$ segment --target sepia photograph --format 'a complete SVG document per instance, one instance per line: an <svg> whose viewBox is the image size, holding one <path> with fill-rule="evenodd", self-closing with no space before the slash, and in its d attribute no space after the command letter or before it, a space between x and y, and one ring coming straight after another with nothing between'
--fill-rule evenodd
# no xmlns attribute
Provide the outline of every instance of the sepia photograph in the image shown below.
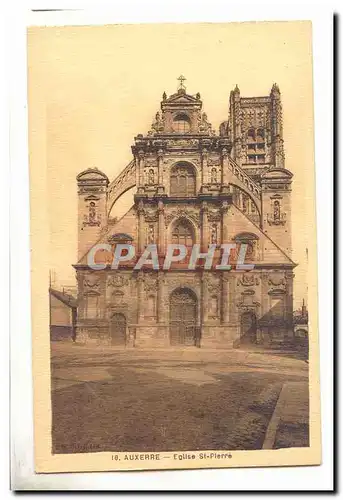
<svg viewBox="0 0 343 500"><path fill-rule="evenodd" d="M320 464L320 428L317 300L311 23L306 21L284 22L76 26L32 26L27 29L31 224L33 364L35 399L35 452L37 472L58 472Z"/></svg>

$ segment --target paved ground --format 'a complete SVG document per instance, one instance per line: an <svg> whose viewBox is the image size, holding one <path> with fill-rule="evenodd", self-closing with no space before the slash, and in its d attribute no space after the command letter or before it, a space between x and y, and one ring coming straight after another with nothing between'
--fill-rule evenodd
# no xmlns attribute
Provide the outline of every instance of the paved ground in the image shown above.
<svg viewBox="0 0 343 500"><path fill-rule="evenodd" d="M150 351L79 346L71 343L55 342L52 346L52 397L53 419L53 448L55 453L95 451L125 451L219 449L262 449L266 434L281 392L286 400L282 407L284 412L277 420L277 426L269 434L270 447L308 446L308 364L295 353L245 350L215 351L193 348Z"/></svg>

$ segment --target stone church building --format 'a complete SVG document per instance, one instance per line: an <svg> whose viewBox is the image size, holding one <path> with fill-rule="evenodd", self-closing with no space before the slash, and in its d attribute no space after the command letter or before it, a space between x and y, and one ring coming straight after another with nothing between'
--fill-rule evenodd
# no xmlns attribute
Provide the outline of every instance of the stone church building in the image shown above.
<svg viewBox="0 0 343 500"><path fill-rule="evenodd" d="M98 168L90 168L77 175L78 197L78 262L75 266L78 286L78 307L76 341L140 347L190 346L228 348L247 342L258 343L287 343L293 340L293 271L295 264L291 259L291 191L292 173L285 168L281 98L278 86L274 84L268 96L242 97L237 86L230 93L228 118L219 126L219 134L214 131L203 108L200 94L188 95L182 79L177 92L169 96L164 94L150 132L135 136L132 148L133 159L112 182ZM205 252L210 244L216 246L216 258L220 260L222 243L247 244L245 261L254 265L252 270L243 270L233 265L231 270L206 269L201 264L192 270L181 263L169 270L145 268L135 271L132 261L113 270L109 262L102 270L93 270L88 264L89 251L98 243L110 245L113 251L118 243L128 243L134 245L137 256L141 255L148 244L156 243L159 257L163 260L168 243L182 244L189 248L198 243ZM134 204L119 221L110 217L112 207L123 193L135 187Z"/></svg>

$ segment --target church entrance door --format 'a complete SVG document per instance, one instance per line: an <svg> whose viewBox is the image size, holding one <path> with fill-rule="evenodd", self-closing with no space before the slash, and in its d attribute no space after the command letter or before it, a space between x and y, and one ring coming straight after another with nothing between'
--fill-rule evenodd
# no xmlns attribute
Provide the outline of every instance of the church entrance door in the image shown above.
<svg viewBox="0 0 343 500"><path fill-rule="evenodd" d="M111 345L126 345L126 319L124 315L120 313L115 313L111 318L110 330L111 340Z"/></svg>
<svg viewBox="0 0 343 500"><path fill-rule="evenodd" d="M170 297L170 341L171 345L190 346L196 346L196 333L197 299L194 293L190 290L186 288L179 288L172 293Z"/></svg>
<svg viewBox="0 0 343 500"><path fill-rule="evenodd" d="M244 312L241 316L241 341L243 342L252 343L256 343L256 314L252 312Z"/></svg>

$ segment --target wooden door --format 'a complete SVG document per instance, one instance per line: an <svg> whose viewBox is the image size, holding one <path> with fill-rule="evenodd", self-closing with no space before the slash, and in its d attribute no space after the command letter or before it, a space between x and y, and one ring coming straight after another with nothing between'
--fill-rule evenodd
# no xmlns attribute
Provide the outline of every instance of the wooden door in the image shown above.
<svg viewBox="0 0 343 500"><path fill-rule="evenodd" d="M196 325L197 303L196 297L190 290L184 289L179 289L172 293L170 303L170 341L172 345L194 346L196 342Z"/></svg>
<svg viewBox="0 0 343 500"><path fill-rule="evenodd" d="M126 343L126 319L124 315L120 313L116 313L112 316L111 321L111 341L112 345L125 345Z"/></svg>

